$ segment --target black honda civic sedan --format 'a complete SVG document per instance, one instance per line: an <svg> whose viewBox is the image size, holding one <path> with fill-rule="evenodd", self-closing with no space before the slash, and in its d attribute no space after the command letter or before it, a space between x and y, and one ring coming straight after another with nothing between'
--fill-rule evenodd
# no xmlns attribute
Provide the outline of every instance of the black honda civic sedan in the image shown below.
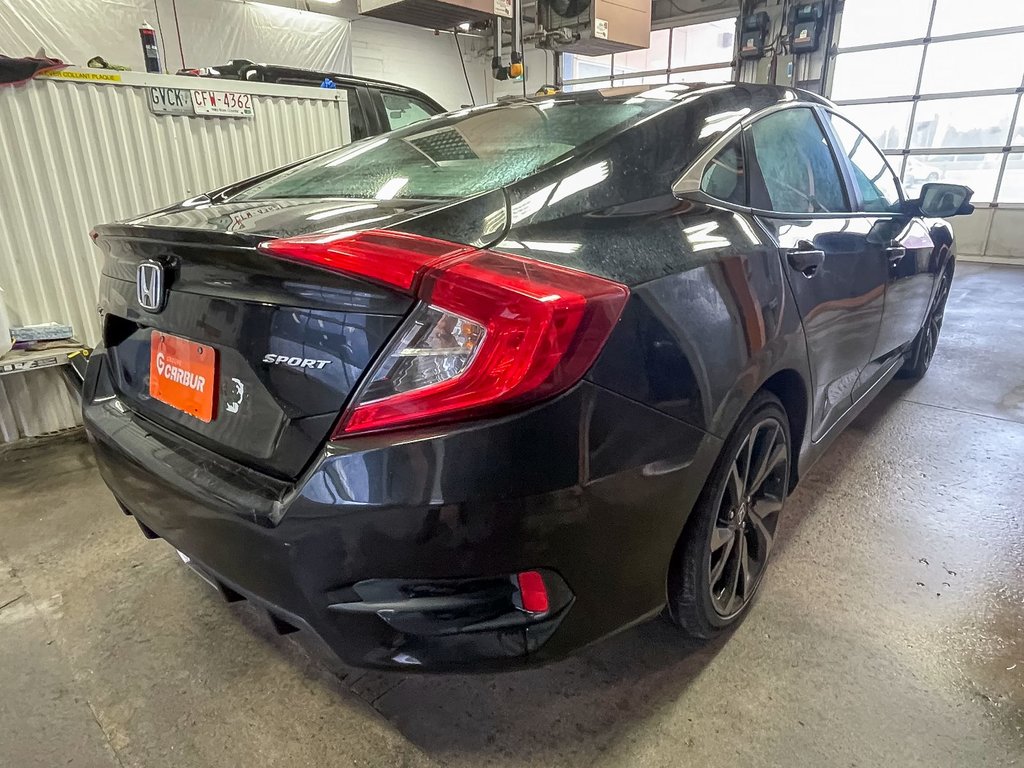
<svg viewBox="0 0 1024 768"><path fill-rule="evenodd" d="M93 233L105 257L100 300L104 336L88 367L83 413L104 480L147 537L162 538L229 600L249 599L266 611L278 631L309 630L353 665L432 670L490 670L553 660L662 611L691 637L710 639L743 618L765 574L786 496L833 438L894 375L923 376L932 358L954 269L953 236L941 217L971 212L967 187L930 183L910 201L876 146L823 99L781 87L717 84L624 89L521 100L446 113Z"/></svg>

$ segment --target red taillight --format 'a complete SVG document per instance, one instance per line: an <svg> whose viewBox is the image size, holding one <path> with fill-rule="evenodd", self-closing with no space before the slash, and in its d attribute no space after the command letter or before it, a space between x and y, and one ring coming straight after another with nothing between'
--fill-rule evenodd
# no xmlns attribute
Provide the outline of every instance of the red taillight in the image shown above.
<svg viewBox="0 0 1024 768"><path fill-rule="evenodd" d="M593 363L622 312L630 291L624 285L573 270L504 253L474 249L424 237L387 231L372 231L342 238L299 238L271 241L261 247L268 252L388 285L417 296L421 302L381 357L363 388L336 428L333 437L487 415L559 394L578 382Z"/></svg>
<svg viewBox="0 0 1024 768"><path fill-rule="evenodd" d="M523 610L532 613L545 613L549 608L549 600L546 586L540 573L536 571L528 571L517 574L517 581Z"/></svg>
<svg viewBox="0 0 1024 768"><path fill-rule="evenodd" d="M389 231L370 230L352 234L298 237L266 241L259 246L262 250L279 257L288 258L330 270L360 277L411 293L415 291L417 281L425 269L473 250L469 247L421 236Z"/></svg>

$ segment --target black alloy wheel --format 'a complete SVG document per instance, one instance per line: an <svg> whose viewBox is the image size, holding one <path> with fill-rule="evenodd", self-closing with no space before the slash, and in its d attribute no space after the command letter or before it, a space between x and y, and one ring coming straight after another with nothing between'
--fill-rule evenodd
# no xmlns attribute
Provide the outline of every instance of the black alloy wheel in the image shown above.
<svg viewBox="0 0 1024 768"><path fill-rule="evenodd" d="M925 336L924 337L923 352L925 356L925 369L929 366L934 354L938 341L944 317L945 308L950 288L950 281L947 272L944 272L940 279L934 304L924 327Z"/></svg>
<svg viewBox="0 0 1024 768"><path fill-rule="evenodd" d="M899 373L905 378L918 379L922 378L929 368L935 352L943 323L945 309L951 285L951 271L947 269L941 275L934 300L924 323L912 348L913 352Z"/></svg>
<svg viewBox="0 0 1024 768"><path fill-rule="evenodd" d="M671 620L694 638L708 640L737 623L748 608L763 578L775 541L784 501L788 492L792 452L788 418L779 400L772 393L760 392L750 404L724 445L718 462L693 511L676 551L670 572L668 613Z"/></svg>
<svg viewBox="0 0 1024 768"><path fill-rule="evenodd" d="M728 483L719 503L719 514L709 542L708 582L712 604L718 615L727 620L737 615L752 598L766 567L773 544L789 475L789 453L788 438L781 422L775 416L767 416L755 425L741 445L732 463Z"/></svg>

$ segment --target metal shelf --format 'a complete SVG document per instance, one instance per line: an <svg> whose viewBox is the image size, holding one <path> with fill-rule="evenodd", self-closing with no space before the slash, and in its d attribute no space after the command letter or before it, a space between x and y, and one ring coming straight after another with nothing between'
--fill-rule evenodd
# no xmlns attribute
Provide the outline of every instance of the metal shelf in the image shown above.
<svg viewBox="0 0 1024 768"><path fill-rule="evenodd" d="M89 355L89 348L74 340L66 340L58 342L41 343L31 350L12 350L0 358L0 376L5 376L23 372L61 366L69 364L72 359L80 355Z"/></svg>

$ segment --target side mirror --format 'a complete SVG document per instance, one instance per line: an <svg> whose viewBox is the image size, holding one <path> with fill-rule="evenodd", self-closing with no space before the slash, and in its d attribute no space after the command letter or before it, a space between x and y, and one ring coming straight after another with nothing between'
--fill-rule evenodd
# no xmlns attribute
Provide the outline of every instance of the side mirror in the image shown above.
<svg viewBox="0 0 1024 768"><path fill-rule="evenodd" d="M929 218L942 218L959 215L968 215L974 212L974 206L969 202L974 193L972 189L962 185L942 183L927 183L922 186L919 198L911 203L917 214Z"/></svg>

